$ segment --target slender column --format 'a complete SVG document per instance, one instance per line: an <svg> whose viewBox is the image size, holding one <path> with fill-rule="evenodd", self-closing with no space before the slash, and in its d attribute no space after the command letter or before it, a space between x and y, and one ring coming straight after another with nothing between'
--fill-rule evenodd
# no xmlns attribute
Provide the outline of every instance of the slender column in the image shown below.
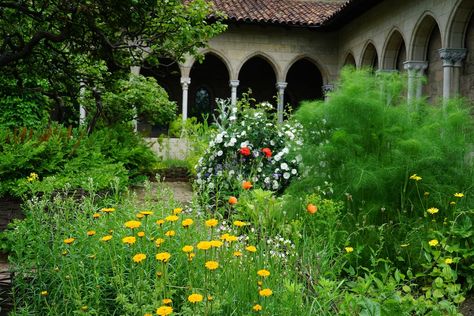
<svg viewBox="0 0 474 316"><path fill-rule="evenodd" d="M329 97L329 93L333 91L334 89L334 85L332 84L326 84L322 86L322 90L325 102L329 101L330 95Z"/></svg>
<svg viewBox="0 0 474 316"><path fill-rule="evenodd" d="M424 61L404 61L404 69L407 70L408 76L407 99L408 103L412 103L416 98L421 98L422 86L422 78L424 71L428 66L428 62Z"/></svg>
<svg viewBox="0 0 474 316"><path fill-rule="evenodd" d="M131 66L130 69L131 73L138 76L140 73L141 67L139 66ZM137 132L138 128L138 122L136 118L133 120L134 131ZM135 106L133 104L133 106L135 110Z"/></svg>
<svg viewBox="0 0 474 316"><path fill-rule="evenodd" d="M278 91L278 99L277 108L278 122L281 123L283 122L283 118L284 100L284 91L287 86L287 82L277 82L276 85L276 87Z"/></svg>
<svg viewBox="0 0 474 316"><path fill-rule="evenodd" d="M234 107L236 106L237 100L237 88L239 84L239 80L230 80L229 85L231 88L231 106Z"/></svg>
<svg viewBox="0 0 474 316"><path fill-rule="evenodd" d="M191 78L187 77L182 77L180 81L182 86L182 116L183 122L185 122L187 118L188 106L188 89L191 82Z"/></svg>
<svg viewBox="0 0 474 316"><path fill-rule="evenodd" d="M454 64L453 73L453 77L452 88L453 96L459 96L460 94L460 85L462 61L459 61Z"/></svg>
<svg viewBox="0 0 474 316"><path fill-rule="evenodd" d="M459 77L454 79L454 69L456 64L458 64L460 68L462 60L466 57L467 50L463 48L462 49L450 48L442 48L438 50L441 58L443 62L443 98L446 99L450 98L452 96L452 92L457 93L459 88Z"/></svg>

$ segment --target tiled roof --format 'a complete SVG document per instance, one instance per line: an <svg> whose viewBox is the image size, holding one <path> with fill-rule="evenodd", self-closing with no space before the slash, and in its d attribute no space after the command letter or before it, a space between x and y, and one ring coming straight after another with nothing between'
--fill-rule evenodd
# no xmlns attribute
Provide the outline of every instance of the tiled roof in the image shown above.
<svg viewBox="0 0 474 316"><path fill-rule="evenodd" d="M318 26L344 8L349 1L337 2L327 2L311 0L222 0L212 0L216 11L224 13L228 20L239 22L291 25L306 26Z"/></svg>

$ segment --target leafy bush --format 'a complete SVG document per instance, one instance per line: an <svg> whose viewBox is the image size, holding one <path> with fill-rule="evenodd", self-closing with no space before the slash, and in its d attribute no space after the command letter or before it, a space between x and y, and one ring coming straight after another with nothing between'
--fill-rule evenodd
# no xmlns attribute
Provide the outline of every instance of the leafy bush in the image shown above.
<svg viewBox="0 0 474 316"><path fill-rule="evenodd" d="M248 101L244 99L239 104L238 108L233 108L227 103L223 101L219 104L218 118L216 122L217 130L209 144L204 155L200 158L196 167L197 176L196 183L197 188L203 195L203 199L209 198L207 203L217 206L220 200L227 199L229 195L235 195L240 191L243 182L247 182L254 187L281 192L298 174L297 169L297 158L289 159L288 154L291 147L301 145L299 138L299 125L288 122L281 124L277 123L275 114L268 111L272 106L268 103L257 104L254 109L249 106Z"/></svg>
<svg viewBox="0 0 474 316"><path fill-rule="evenodd" d="M0 184L0 196L22 196L36 192L49 192L63 188L67 184L71 190L82 188L89 182L89 178L94 179L97 190L110 188L110 183L118 177L120 184L126 185L143 176L147 176L153 173L153 165L157 162L154 154L141 138L125 127L117 127L113 129L102 129L88 137L84 131L79 129L65 128L59 125L52 125L44 130L36 130L24 128L12 131L8 129L0 129L0 176L2 180Z"/></svg>
<svg viewBox="0 0 474 316"><path fill-rule="evenodd" d="M415 192L407 190L407 182L410 175L422 173L435 189L430 192L472 192L474 175L472 158L468 159L474 143L474 125L466 107L462 102L455 101L442 106L432 106L420 101L417 105L403 103L403 99L396 97L401 93L400 82L403 78L395 74L390 74L390 80L383 80L367 71L357 71L347 68L342 74L340 88L335 91L327 103L317 102L303 104L295 114L296 118L304 127L303 135L305 147L297 153L303 157L303 179L294 185L290 192L305 191L331 182L336 198L350 197L355 209L362 207L369 210L384 208L395 215L397 210L412 210L420 206Z"/></svg>

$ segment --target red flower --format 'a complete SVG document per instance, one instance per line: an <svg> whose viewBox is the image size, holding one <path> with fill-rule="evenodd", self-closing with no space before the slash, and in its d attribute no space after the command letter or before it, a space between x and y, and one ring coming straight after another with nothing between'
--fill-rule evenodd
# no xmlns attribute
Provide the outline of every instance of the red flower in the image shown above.
<svg viewBox="0 0 474 316"><path fill-rule="evenodd" d="M251 153L250 148L246 147L242 147L239 151L241 155L242 154L244 156L249 156Z"/></svg>
<svg viewBox="0 0 474 316"><path fill-rule="evenodd" d="M270 158L272 156L272 152L270 148L263 148L262 151L267 158Z"/></svg>

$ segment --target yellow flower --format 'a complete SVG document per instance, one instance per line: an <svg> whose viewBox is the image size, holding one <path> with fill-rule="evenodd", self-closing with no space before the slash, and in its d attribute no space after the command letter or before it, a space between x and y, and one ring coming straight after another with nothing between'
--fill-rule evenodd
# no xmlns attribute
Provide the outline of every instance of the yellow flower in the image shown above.
<svg viewBox="0 0 474 316"><path fill-rule="evenodd" d="M137 263L141 263L142 261L146 259L146 255L142 253L139 253L133 256L133 261Z"/></svg>
<svg viewBox="0 0 474 316"><path fill-rule="evenodd" d="M165 240L162 238L157 238L155 241L155 245L158 247L160 247L163 242L164 244Z"/></svg>
<svg viewBox="0 0 474 316"><path fill-rule="evenodd" d="M215 299L210 295L208 295L207 298L208 301L212 301Z"/></svg>
<svg viewBox="0 0 474 316"><path fill-rule="evenodd" d="M40 295L43 296L48 296L48 291L41 291Z"/></svg>
<svg viewBox="0 0 474 316"><path fill-rule="evenodd" d="M346 247L344 248L346 252L346 253L350 253L354 251L353 247Z"/></svg>
<svg viewBox="0 0 474 316"><path fill-rule="evenodd" d="M70 245L68 244L72 244L75 240L75 238L68 238L64 240L64 243Z"/></svg>
<svg viewBox="0 0 474 316"><path fill-rule="evenodd" d="M166 222L162 219L159 220L158 221L157 219L156 224L160 226L164 224Z"/></svg>
<svg viewBox="0 0 474 316"><path fill-rule="evenodd" d="M183 247L182 250L183 252L188 253L192 252L194 248L192 247L194 246L188 245L187 245Z"/></svg>
<svg viewBox="0 0 474 316"><path fill-rule="evenodd" d="M210 240L211 247L213 247L218 248L222 246L224 244L221 241L217 240L212 240L211 242Z"/></svg>
<svg viewBox="0 0 474 316"><path fill-rule="evenodd" d="M136 213L136 218L141 219L145 216L146 215L144 215L140 213L138 213L137 215Z"/></svg>
<svg viewBox="0 0 474 316"><path fill-rule="evenodd" d="M273 292L272 291L271 289L267 288L265 289L263 289L259 291L259 295L265 297L271 296Z"/></svg>
<svg viewBox="0 0 474 316"><path fill-rule="evenodd" d="M140 215L141 214L145 216L149 216L154 214L153 213L152 211L140 211Z"/></svg>
<svg viewBox="0 0 474 316"><path fill-rule="evenodd" d="M225 234L221 236L221 239L225 240L225 241L230 243L231 242L237 241L238 240L237 236L226 234Z"/></svg>
<svg viewBox="0 0 474 316"><path fill-rule="evenodd" d="M141 226L141 222L133 220L125 222L125 227L132 229L133 229L137 228Z"/></svg>
<svg viewBox="0 0 474 316"><path fill-rule="evenodd" d="M130 245L135 243L136 242L136 238L133 236L126 236L128 237L124 237L122 240L122 242Z"/></svg>
<svg viewBox="0 0 474 316"><path fill-rule="evenodd" d="M152 316L152 314L150 313L145 313L144 316Z"/></svg>
<svg viewBox="0 0 474 316"><path fill-rule="evenodd" d="M157 254L156 255L156 260L158 260L165 263L170 259L171 255L170 253L166 252L162 252Z"/></svg>
<svg viewBox="0 0 474 316"><path fill-rule="evenodd" d="M268 277L270 274L271 273L267 270L263 269L261 270L260 270L256 273L260 276L264 277Z"/></svg>
<svg viewBox="0 0 474 316"><path fill-rule="evenodd" d="M257 312L262 310L262 306L258 304L255 305L251 308L255 311L257 311Z"/></svg>
<svg viewBox="0 0 474 316"><path fill-rule="evenodd" d="M218 224L218 220L216 219L210 219L205 221L205 226L210 228L213 227L217 226Z"/></svg>
<svg viewBox="0 0 474 316"><path fill-rule="evenodd" d="M96 231L94 230L90 230L92 231L87 231L87 236L92 236L96 234Z"/></svg>
<svg viewBox="0 0 474 316"><path fill-rule="evenodd" d="M237 220L233 222L234 225L238 227L242 227L246 225L246 223L242 221L238 220Z"/></svg>
<svg viewBox="0 0 474 316"><path fill-rule="evenodd" d="M106 242L111 240L112 239L112 235L107 235L103 237L102 236L101 241L102 241Z"/></svg>
<svg viewBox="0 0 474 316"><path fill-rule="evenodd" d="M210 270L214 270L218 268L219 267L219 263L215 261L208 261L205 263L205 267Z"/></svg>
<svg viewBox="0 0 474 316"><path fill-rule="evenodd" d="M428 242L430 246L434 246L433 247L438 245L439 243L440 242L436 239L432 239L434 240L431 240Z"/></svg>
<svg viewBox="0 0 474 316"><path fill-rule="evenodd" d="M187 228L193 224L193 220L189 218L186 219L182 221L182 226L185 228Z"/></svg>
<svg viewBox="0 0 474 316"><path fill-rule="evenodd" d="M234 251L233 254L233 256L238 257L242 256L242 252L238 251Z"/></svg>
<svg viewBox="0 0 474 316"><path fill-rule="evenodd" d="M163 305L165 306L161 306L156 310L156 314L160 316L165 316L170 315L173 311L172 307Z"/></svg>
<svg viewBox="0 0 474 316"><path fill-rule="evenodd" d="M199 294L192 294L188 296L188 301L192 303L202 302L201 301L203 300L203 296Z"/></svg>
<svg viewBox="0 0 474 316"><path fill-rule="evenodd" d="M38 180L39 178L38 174L37 174L33 172L31 173L30 174L28 178L27 176L27 181L30 182L32 182Z"/></svg>
<svg viewBox="0 0 474 316"><path fill-rule="evenodd" d="M115 211L115 208L103 208L102 207L101 212L107 213L111 213Z"/></svg>
<svg viewBox="0 0 474 316"><path fill-rule="evenodd" d="M455 201L451 201L450 204L451 205L456 205L456 202Z"/></svg>
<svg viewBox="0 0 474 316"><path fill-rule="evenodd" d="M195 256L195 253L189 253L188 256L188 261L192 261Z"/></svg>
<svg viewBox="0 0 474 316"><path fill-rule="evenodd" d="M434 214L438 213L439 211L439 209L434 207L432 207L428 209L427 212L433 215Z"/></svg>
<svg viewBox="0 0 474 316"><path fill-rule="evenodd" d="M453 263L453 259L451 258L447 258L443 261L446 262L444 263L448 265Z"/></svg>
<svg viewBox="0 0 474 316"><path fill-rule="evenodd" d="M96 219L100 217L102 215L98 213L94 213L93 216L94 219Z"/></svg>
<svg viewBox="0 0 474 316"><path fill-rule="evenodd" d="M143 231L141 231L137 233L137 236L140 237L144 237L145 236L145 232Z"/></svg>
<svg viewBox="0 0 474 316"><path fill-rule="evenodd" d="M462 193L456 193L455 192L454 197L460 198L464 197L464 194Z"/></svg>
<svg viewBox="0 0 474 316"><path fill-rule="evenodd" d="M257 250L255 246L247 246L245 249L250 252L251 252L255 253Z"/></svg>
<svg viewBox="0 0 474 316"><path fill-rule="evenodd" d="M173 230L169 230L171 231L168 231L164 234L168 237L172 237L175 236L176 232Z"/></svg>
<svg viewBox="0 0 474 316"><path fill-rule="evenodd" d="M173 210L173 214L176 215L180 214L182 212L182 208L176 208Z"/></svg>
<svg viewBox="0 0 474 316"><path fill-rule="evenodd" d="M173 222L178 220L179 218L178 216L174 215L170 215L166 217L165 220L168 221Z"/></svg>
<svg viewBox="0 0 474 316"><path fill-rule="evenodd" d="M202 241L197 244L197 248L201 250L206 250L210 249L212 245L211 244L209 241Z"/></svg>
<svg viewBox="0 0 474 316"><path fill-rule="evenodd" d="M172 304L172 300L167 298L166 298L162 300L162 303L166 305Z"/></svg>
<svg viewBox="0 0 474 316"><path fill-rule="evenodd" d="M413 180L418 181L422 180L422 177L421 177L416 174L414 174L410 176L410 179Z"/></svg>
<svg viewBox="0 0 474 316"><path fill-rule="evenodd" d="M85 312L86 311L89 309L87 305L85 305L81 307L81 310Z"/></svg>

